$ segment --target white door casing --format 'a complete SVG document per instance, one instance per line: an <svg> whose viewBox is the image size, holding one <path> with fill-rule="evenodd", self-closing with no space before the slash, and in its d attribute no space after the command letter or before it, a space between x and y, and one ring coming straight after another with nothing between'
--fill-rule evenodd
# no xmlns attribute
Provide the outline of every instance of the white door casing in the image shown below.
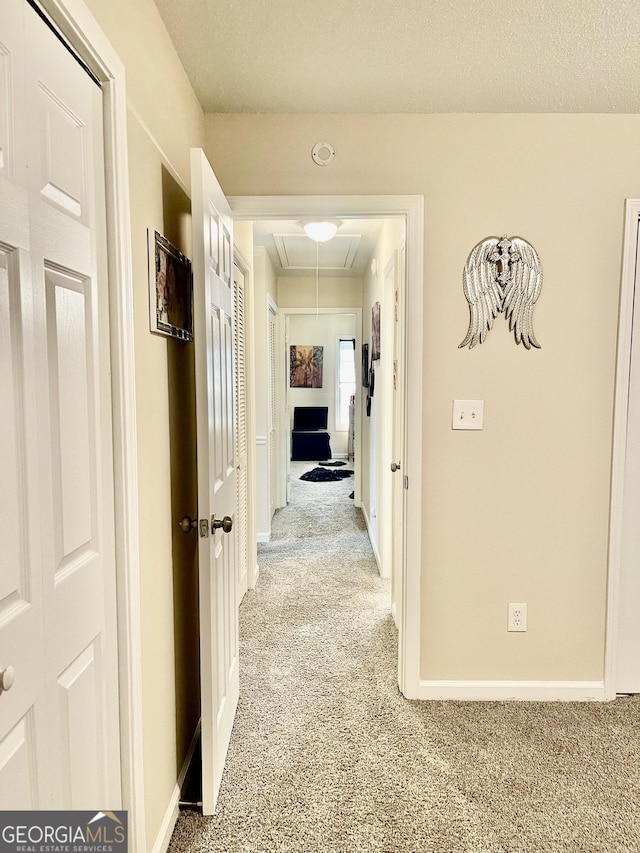
<svg viewBox="0 0 640 853"><path fill-rule="evenodd" d="M235 539L233 533L213 526L227 515L235 526L237 501L234 412L233 329L233 235L230 209L202 149L191 149L194 298L194 331L196 386L200 627L201 705L203 815L213 815L239 696L237 579Z"/></svg>
<svg viewBox="0 0 640 853"><path fill-rule="evenodd" d="M0 292L3 354L1 360L3 469L0 477L3 555L2 587L0 591L0 669L15 668L15 685L0 695L0 808L117 808L121 807L110 365L101 90L24 0L5 0L0 13L0 149Z"/></svg>
<svg viewBox="0 0 640 853"><path fill-rule="evenodd" d="M285 463L284 467L285 487L285 501L287 505L290 502L291 496L291 464L292 442L291 434L292 424L292 420L290 398L290 383L287 376L284 382L283 397L285 402L281 414L280 422L281 428L285 437ZM290 345L290 314L286 312L281 315L281 332L284 343L284 355L285 359L289 359Z"/></svg>
<svg viewBox="0 0 640 853"><path fill-rule="evenodd" d="M638 519L640 508L640 287L640 200L628 199L626 204L617 360L611 498L605 673L605 698L612 699L619 692L640 692L640 623L637 616L640 603L640 562L638 558L640 543Z"/></svg>
<svg viewBox="0 0 640 853"><path fill-rule="evenodd" d="M281 475L278 464L278 441L279 437L278 420L279 405L278 368L280 363L278 347L278 309L275 303L269 298L268 310L269 382L269 489L269 530L271 526L271 520L276 510L281 504L279 499Z"/></svg>

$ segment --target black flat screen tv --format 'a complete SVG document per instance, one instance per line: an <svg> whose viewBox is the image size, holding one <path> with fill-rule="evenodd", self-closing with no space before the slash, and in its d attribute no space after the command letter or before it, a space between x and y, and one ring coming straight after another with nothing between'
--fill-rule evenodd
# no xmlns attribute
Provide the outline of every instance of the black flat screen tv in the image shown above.
<svg viewBox="0 0 640 853"><path fill-rule="evenodd" d="M294 412L293 429L296 431L307 431L326 430L328 421L328 407L295 407Z"/></svg>

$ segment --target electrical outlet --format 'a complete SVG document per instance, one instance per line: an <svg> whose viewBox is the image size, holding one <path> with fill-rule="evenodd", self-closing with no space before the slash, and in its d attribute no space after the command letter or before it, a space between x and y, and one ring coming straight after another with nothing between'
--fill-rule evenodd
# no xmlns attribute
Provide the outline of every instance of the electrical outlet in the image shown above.
<svg viewBox="0 0 640 853"><path fill-rule="evenodd" d="M509 603L508 608L508 626L507 630L510 632L523 632L527 630L527 603Z"/></svg>

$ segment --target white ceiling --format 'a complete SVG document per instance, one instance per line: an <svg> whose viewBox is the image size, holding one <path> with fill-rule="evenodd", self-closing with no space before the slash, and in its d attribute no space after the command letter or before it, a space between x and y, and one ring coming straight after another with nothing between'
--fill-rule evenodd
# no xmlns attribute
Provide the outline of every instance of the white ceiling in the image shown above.
<svg viewBox="0 0 640 853"><path fill-rule="evenodd" d="M362 276L368 268L383 222L378 219L353 219L341 221L336 238L318 246L318 268L333 276ZM316 260L316 243L307 237L299 222L294 220L268 221L254 221L254 246L264 246L278 275L303 275L315 272Z"/></svg>
<svg viewBox="0 0 640 853"><path fill-rule="evenodd" d="M155 0L201 104L207 112L321 113L539 112L640 112L640 2L632 0L385 0Z"/></svg>

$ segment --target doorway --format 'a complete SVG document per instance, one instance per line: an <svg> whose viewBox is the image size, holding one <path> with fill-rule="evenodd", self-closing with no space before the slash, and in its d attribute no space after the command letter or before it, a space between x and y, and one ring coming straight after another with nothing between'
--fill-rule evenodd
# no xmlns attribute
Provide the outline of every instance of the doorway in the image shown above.
<svg viewBox="0 0 640 853"><path fill-rule="evenodd" d="M347 308L323 308L316 313L305 308L285 308L281 309L281 360L284 364L282 404L280 412L284 464L282 472L286 480L287 504L290 500L291 464L296 455L292 443L296 409L319 408L327 423L321 425L327 437L330 459L339 464L347 464L354 469L353 486L355 506L361 507L362 496L361 479L361 428L362 396L361 369L356 353L360 353L362 337L362 311L361 307ZM304 353L305 346L319 352L322 381L315 383L303 383L301 388L292 375L292 359L300 347ZM342 362L352 366L354 372L342 376L343 380L353 378L353 383L341 383L341 355L346 349L347 357L342 356ZM328 461L320 456L322 462Z"/></svg>
<svg viewBox="0 0 640 853"><path fill-rule="evenodd" d="M344 220L357 217L400 218L404 223L406 246L406 275L403 284L404 292L402 324L404 330L405 352L421 352L423 321L422 301L423 249L423 198L419 196L392 196L378 197L344 196L337 197L313 196L309 197L233 197L229 199L234 219L256 221L279 219L297 220L319 215ZM422 359L409 360L404 355L404 383L413 393L405 394L404 415L404 442L402 460L405 470L413 472L404 481L403 519L404 542L400 581L399 609L398 682L401 690L407 698L417 698L420 690L419 656L420 636L420 594L422 501Z"/></svg>

